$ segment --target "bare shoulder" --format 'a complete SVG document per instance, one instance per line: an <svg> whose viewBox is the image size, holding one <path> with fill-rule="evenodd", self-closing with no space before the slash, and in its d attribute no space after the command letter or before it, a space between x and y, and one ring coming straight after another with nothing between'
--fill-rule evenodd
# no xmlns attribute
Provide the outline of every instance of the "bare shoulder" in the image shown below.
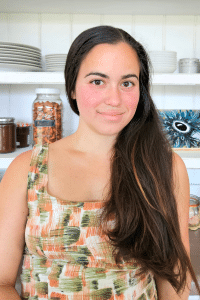
<svg viewBox="0 0 200 300"><path fill-rule="evenodd" d="M28 214L27 193L27 186L28 174L31 160L32 150L29 150L19 155L11 162L2 179L0 185L0 225L0 270L4 270L4 272L0 272L0 284L16 286L15 285L18 269L22 258L25 241L25 228Z"/></svg>
<svg viewBox="0 0 200 300"><path fill-rule="evenodd" d="M188 184L189 180L186 166L182 158L175 152L173 152L173 168L174 182L177 186L177 184L181 184L183 186L185 183Z"/></svg>
<svg viewBox="0 0 200 300"><path fill-rule="evenodd" d="M26 188L28 174L30 166L31 161L32 153L33 150L28 150L18 155L10 164L6 170L6 171L4 175L0 184L0 192L2 192L2 189L6 191L9 186L9 190L13 188L13 189L20 188Z"/></svg>
<svg viewBox="0 0 200 300"><path fill-rule="evenodd" d="M174 185L174 193L177 204L178 216L179 217L180 229L183 242L189 254L189 240L188 223L189 215L190 193L190 186L189 177L187 171L187 169L183 160L177 153L174 153L173 158L173 169L174 175L173 173Z"/></svg>

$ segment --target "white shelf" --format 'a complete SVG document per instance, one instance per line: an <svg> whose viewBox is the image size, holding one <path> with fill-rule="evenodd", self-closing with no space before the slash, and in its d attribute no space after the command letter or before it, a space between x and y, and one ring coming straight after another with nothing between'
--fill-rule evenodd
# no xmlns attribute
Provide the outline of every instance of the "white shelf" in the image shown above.
<svg viewBox="0 0 200 300"><path fill-rule="evenodd" d="M190 150L186 149L185 150L181 150L174 148L173 149L183 160L187 168L190 169L195 168L193 169L200 168L200 149L194 150L195 149Z"/></svg>
<svg viewBox="0 0 200 300"><path fill-rule="evenodd" d="M185 164L188 169L195 168L200 168L200 149L195 150L191 150L185 149L187 150L182 150L176 149L174 148L173 150L180 155L185 163ZM14 159L16 157L23 152L30 150L34 147L30 146L29 147L23 148L17 148L15 152L4 154L0 154L0 169L6 169Z"/></svg>
<svg viewBox="0 0 200 300"><path fill-rule="evenodd" d="M4 71L6 72L0 72L0 84L63 84L65 83L64 76L64 72L10 72ZM157 74L159 73L152 75L152 84L155 85L200 85L200 73L192 74L175 73L169 74Z"/></svg>
<svg viewBox="0 0 200 300"><path fill-rule="evenodd" d="M34 147L30 146L29 147L21 148L17 148L16 151L10 153L2 154L0 152L0 169L7 169L11 162L20 154L24 152L32 149Z"/></svg>

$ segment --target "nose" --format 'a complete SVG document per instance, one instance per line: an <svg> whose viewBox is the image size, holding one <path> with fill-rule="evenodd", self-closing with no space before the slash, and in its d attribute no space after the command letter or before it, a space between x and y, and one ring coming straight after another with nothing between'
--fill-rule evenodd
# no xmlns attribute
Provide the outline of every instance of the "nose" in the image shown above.
<svg viewBox="0 0 200 300"><path fill-rule="evenodd" d="M121 98L121 94L119 88L116 86L111 86L107 91L106 95L106 99L105 103L108 105L114 106L118 106L120 105L122 100Z"/></svg>

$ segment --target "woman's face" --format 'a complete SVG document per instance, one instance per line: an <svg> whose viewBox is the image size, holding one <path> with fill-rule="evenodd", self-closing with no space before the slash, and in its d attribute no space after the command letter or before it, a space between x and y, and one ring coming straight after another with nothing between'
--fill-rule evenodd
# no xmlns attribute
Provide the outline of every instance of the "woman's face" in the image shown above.
<svg viewBox="0 0 200 300"><path fill-rule="evenodd" d="M79 122L79 126L87 126L94 131L100 134L107 135L116 135L130 122L134 115L138 104L140 95L139 82L139 72L140 74L139 61L136 52L126 43L121 42L115 45L107 44L101 44L96 46L90 51L82 62L79 71L76 83L75 90L72 94L72 98L76 99L80 117Z"/></svg>

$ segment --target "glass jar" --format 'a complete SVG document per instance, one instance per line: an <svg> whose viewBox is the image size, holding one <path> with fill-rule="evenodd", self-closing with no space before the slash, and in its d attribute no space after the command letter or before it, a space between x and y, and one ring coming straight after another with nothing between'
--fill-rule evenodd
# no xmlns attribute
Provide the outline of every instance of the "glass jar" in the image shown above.
<svg viewBox="0 0 200 300"><path fill-rule="evenodd" d="M16 125L14 122L15 118L10 118L6 117L4 118L0 118L0 153L7 153L14 152L16 149Z"/></svg>
<svg viewBox="0 0 200 300"><path fill-rule="evenodd" d="M63 136L63 120L62 122L63 116L63 106L62 101L60 98L60 89L44 88L37 88L36 91L37 97L33 103L33 108L32 106L33 114L33 144L41 144L52 143L62 138Z"/></svg>
<svg viewBox="0 0 200 300"><path fill-rule="evenodd" d="M189 229L194 230L198 229L200 225L199 210L199 197L195 195L190 195L190 199L189 216Z"/></svg>

